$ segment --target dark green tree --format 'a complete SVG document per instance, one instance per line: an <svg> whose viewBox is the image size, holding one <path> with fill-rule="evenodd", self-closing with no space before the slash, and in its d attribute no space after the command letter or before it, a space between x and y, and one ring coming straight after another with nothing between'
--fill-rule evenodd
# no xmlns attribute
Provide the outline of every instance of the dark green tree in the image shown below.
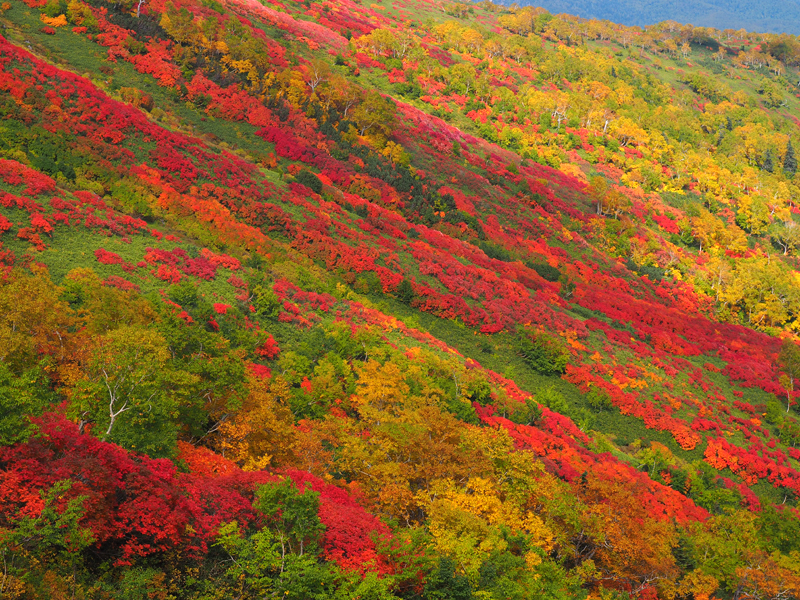
<svg viewBox="0 0 800 600"><path fill-rule="evenodd" d="M319 195L322 191L323 184L315 174L306 169L303 169L295 176L295 180L299 183L307 187Z"/></svg>
<svg viewBox="0 0 800 600"><path fill-rule="evenodd" d="M783 167L785 174L789 176L794 176L796 172L797 168L797 161L794 150L790 139L788 143L786 151L784 158L784 162Z"/></svg>
<svg viewBox="0 0 800 600"><path fill-rule="evenodd" d="M396 291L397 299L406 304L410 304L415 297L415 293L411 284L407 279L403 279L399 285Z"/></svg>
<svg viewBox="0 0 800 600"><path fill-rule="evenodd" d="M455 572L455 564L453 560L448 557L441 557L438 566L429 576L424 590L423 597L427 600L471 600L473 596L469 581L462 575Z"/></svg>
<svg viewBox="0 0 800 600"><path fill-rule="evenodd" d="M762 165L762 169L768 172L772 173L774 170L774 162L771 149L767 149L764 158Z"/></svg>
<svg viewBox="0 0 800 600"><path fill-rule="evenodd" d="M551 375L563 373L569 360L570 355L564 343L561 339L544 332L522 331L515 337L515 350L524 360L529 367L542 374Z"/></svg>

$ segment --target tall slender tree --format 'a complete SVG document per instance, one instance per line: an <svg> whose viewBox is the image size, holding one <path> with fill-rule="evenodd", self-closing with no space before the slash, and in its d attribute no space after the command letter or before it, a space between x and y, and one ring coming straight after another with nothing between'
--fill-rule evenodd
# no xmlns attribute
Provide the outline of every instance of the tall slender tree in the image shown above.
<svg viewBox="0 0 800 600"><path fill-rule="evenodd" d="M792 145L791 140L789 140L784 158L783 168L786 175L794 176L796 172L797 168L797 161L794 150Z"/></svg>

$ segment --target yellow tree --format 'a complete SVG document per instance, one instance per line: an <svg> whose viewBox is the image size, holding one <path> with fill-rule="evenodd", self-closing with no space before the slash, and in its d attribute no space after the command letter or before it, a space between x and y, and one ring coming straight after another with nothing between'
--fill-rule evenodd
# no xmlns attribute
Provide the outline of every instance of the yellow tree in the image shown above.
<svg viewBox="0 0 800 600"><path fill-rule="evenodd" d="M30 273L20 270L14 270L0 276L0 361L14 371L24 370L32 365L45 355L54 355L57 359L65 359L70 328L77 323L68 305L59 299L60 290L52 284L48 272L42 268L35 268Z"/></svg>
<svg viewBox="0 0 800 600"><path fill-rule="evenodd" d="M359 134L363 136L369 135L386 138L390 136L394 129L396 120L396 107L391 101L386 99L377 91L371 90L366 93L352 111L352 121L357 125Z"/></svg>
<svg viewBox="0 0 800 600"><path fill-rule="evenodd" d="M255 378L249 378L247 387L248 392L242 407L232 418L223 422L218 431L218 445L223 455L241 465L244 470L258 470L266 468L292 465L297 436L292 413L288 406L291 391L285 379L279 376L268 382Z"/></svg>
<svg viewBox="0 0 800 600"><path fill-rule="evenodd" d="M590 196L594 201L596 205L596 214L600 215L604 214L604 201L609 188L607 179L599 175L596 175L591 178L588 190Z"/></svg>
<svg viewBox="0 0 800 600"><path fill-rule="evenodd" d="M486 472L488 465L480 450L464 444L464 424L439 406L446 400L446 393L431 382L424 363L417 364L399 359L382 364L370 359L357 369L358 381L355 394L347 402L358 416L358 420L337 420L328 424L330 438L337 447L335 468L352 480L357 481L377 510L407 523L416 522L425 517L414 495L430 487L435 481L450 478L458 482L465 481L472 475ZM416 382L418 393L412 393L407 380Z"/></svg>

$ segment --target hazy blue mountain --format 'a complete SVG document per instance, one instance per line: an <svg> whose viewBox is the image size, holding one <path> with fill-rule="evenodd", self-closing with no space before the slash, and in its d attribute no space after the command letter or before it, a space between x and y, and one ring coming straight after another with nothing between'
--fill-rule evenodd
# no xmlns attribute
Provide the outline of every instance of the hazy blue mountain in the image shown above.
<svg viewBox="0 0 800 600"><path fill-rule="evenodd" d="M720 29L731 28L735 29L744 28L749 31L800 34L800 0L699 0L689 1L667 0L518 0L517 4L541 6L553 14L564 13L574 14L585 18L604 19L623 24L645 26L668 20L700 26L708 26ZM503 4L509 4L510 0L503 0Z"/></svg>

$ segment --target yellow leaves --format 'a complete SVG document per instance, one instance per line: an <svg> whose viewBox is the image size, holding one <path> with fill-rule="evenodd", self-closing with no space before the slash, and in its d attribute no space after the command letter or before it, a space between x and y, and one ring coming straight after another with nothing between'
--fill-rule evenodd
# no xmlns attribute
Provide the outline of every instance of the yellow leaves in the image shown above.
<svg viewBox="0 0 800 600"><path fill-rule="evenodd" d="M554 537L553 533L539 516L526 510L511 499L504 497L500 486L493 479L477 476L470 478L464 485L458 485L451 479L435 482L429 490L423 490L417 494L417 500L421 506L426 506L432 522L451 517L458 511L471 518L462 517L462 521L469 521L486 534L487 526L504 526L513 531L527 534L534 545L548 551L552 546ZM475 519L480 519L480 526L476 525Z"/></svg>
<svg viewBox="0 0 800 600"><path fill-rule="evenodd" d="M615 87L613 95L614 99L619 106L629 106L633 104L635 98L634 89L629 84L619 81Z"/></svg>
<svg viewBox="0 0 800 600"><path fill-rule="evenodd" d="M534 87L532 87L527 91L525 101L529 108L533 111L539 114L548 113L552 110L553 102L552 98L546 93Z"/></svg>
<svg viewBox="0 0 800 600"><path fill-rule="evenodd" d="M625 116L621 116L610 124L609 129L609 133L619 141L624 147L631 144L642 145L646 145L650 140L649 134L633 120Z"/></svg>
<svg viewBox="0 0 800 600"><path fill-rule="evenodd" d="M443 42L454 41L461 31L463 29L457 21L448 21L438 25L433 29L432 33L438 40Z"/></svg>
<svg viewBox="0 0 800 600"><path fill-rule="evenodd" d="M485 472L490 466L481 451L490 444L490 434L473 433L449 413L437 407L445 401L444 392L435 385L435 377L453 377L458 391L469 382L462 376L463 368L457 358L442 358L430 352L418 349L411 360L400 354L395 362L380 363L371 359L355 368L358 379L355 392L348 401L361 418L356 420L328 419L323 426L329 429L328 442L337 448L335 469L353 481L357 481L378 512L408 522L418 519L424 512L415 493L446 477L463 480L473 473ZM503 440L507 449L511 442Z"/></svg>
<svg viewBox="0 0 800 600"><path fill-rule="evenodd" d="M488 555L495 551L504 551L508 546L496 529L491 527L483 520L461 509L446 500L436 500L428 507L429 517L429 530L433 538L435 547L438 552L452 556L461 567L472 582L478 582L480 566Z"/></svg>
<svg viewBox="0 0 800 600"><path fill-rule="evenodd" d="M764 233L769 224L771 219L767 208L761 197L748 195L744 195L739 199L738 204L739 212L746 220L752 232L756 234Z"/></svg>
<svg viewBox="0 0 800 600"><path fill-rule="evenodd" d="M490 554L505 550L508 546L498 526L515 519L514 530L520 531L520 523L515 510L502 502L495 494L496 486L491 480L478 477L470 480L465 487L456 486L452 480L441 481L429 491L418 493L418 501L425 507L429 517L429 528L437 551L453 556L471 580L478 581L481 565ZM538 517L532 516L527 525L539 534L544 527ZM536 552L529 552L525 559L530 567L535 567L541 560ZM538 541L543 535L536 535L534 540Z"/></svg>
<svg viewBox="0 0 800 600"><path fill-rule="evenodd" d="M739 308L745 313L751 325L760 328L780 326L787 322L790 315L800 309L800 293L794 285L794 277L783 262L766 257L756 257L740 260L735 263L734 274L727 285L723 284L719 296L721 300Z"/></svg>
<svg viewBox="0 0 800 600"><path fill-rule="evenodd" d="M711 596L719 587L719 581L714 577L705 573L698 569L690 572L682 578L679 584L668 583L665 587L665 594L666 598L692 597L696 600L708 600Z"/></svg>
<svg viewBox="0 0 800 600"><path fill-rule="evenodd" d="M397 43L397 38L393 32L387 29L379 28L367 34L356 38L353 42L354 47L361 51L367 51L373 54L377 58L385 52L393 50Z"/></svg>
<svg viewBox="0 0 800 600"><path fill-rule="evenodd" d="M557 146L538 146L537 151L540 157L548 163L556 168L562 164L562 161L566 160L566 157L563 151Z"/></svg>
<svg viewBox="0 0 800 600"><path fill-rule="evenodd" d="M508 518L502 501L498 498L494 482L482 477L475 477L470 479L465 487L461 488L457 487L451 479L433 485L432 492L436 502L446 501L472 515L483 519L490 524L496 525L504 522ZM421 492L423 499L429 492Z"/></svg>
<svg viewBox="0 0 800 600"><path fill-rule="evenodd" d="M410 388L404 380L404 376L395 362L387 362L384 366L374 360L369 360L357 368L358 379L357 392L351 399L361 416L367 418L379 418L379 414L386 413L398 414L403 408L409 407Z"/></svg>
<svg viewBox="0 0 800 600"><path fill-rule="evenodd" d="M289 386L283 378L279 377L269 383L252 378L248 383L248 395L241 410L230 420L224 422L219 428L220 447L228 458L240 464L244 470L254 471L282 464L294 454L296 433L293 423L293 416L286 403L290 393Z"/></svg>
<svg viewBox="0 0 800 600"><path fill-rule="evenodd" d="M601 82L591 81L584 85L584 89L585 93L595 100L602 101L606 99L612 92L611 88Z"/></svg>
<svg viewBox="0 0 800 600"><path fill-rule="evenodd" d="M229 68L246 75L250 78L251 74L258 78L258 74L253 64L249 59L241 60L236 60L225 54L220 61Z"/></svg>
<svg viewBox="0 0 800 600"><path fill-rule="evenodd" d="M383 149L379 152L389 159L392 163L407 166L410 162L410 156L401 145L391 141L388 141Z"/></svg>
<svg viewBox="0 0 800 600"><path fill-rule="evenodd" d="M41 271L31 274L15 270L0 280L0 360L10 367L24 369L44 355L62 356L65 350L64 341L69 327L76 324L68 305L59 299L60 289L53 285L46 271Z"/></svg>
<svg viewBox="0 0 800 600"><path fill-rule="evenodd" d="M525 559L526 565L529 569L533 570L542 563L542 557L537 553L532 551L525 554Z"/></svg>
<svg viewBox="0 0 800 600"><path fill-rule="evenodd" d="M281 94L292 106L299 109L305 101L307 96L307 86L301 73L292 69L286 69L278 75L277 80L282 89Z"/></svg>
<svg viewBox="0 0 800 600"><path fill-rule="evenodd" d="M458 485L451 479L436 482L431 488L417 493L417 500L429 514L429 529L438 551L453 556L473 581L479 577L479 570L486 557L493 552L505 550L508 545L501 533L501 527L505 526L513 531L527 533L533 545L546 550L552 546L553 534L536 514L529 513L525 514L514 503L501 499L496 481L481 477L473 477L463 485ZM526 563L533 568L541 562L539 555L533 551L526 554Z"/></svg>
<svg viewBox="0 0 800 600"><path fill-rule="evenodd" d="M471 28L466 28L461 32L460 39L460 47L472 52L478 49L483 45L484 39L481 33Z"/></svg>
<svg viewBox="0 0 800 600"><path fill-rule="evenodd" d="M546 551L550 550L553 544L554 539L554 535L552 531L539 516L532 513L527 513L523 518L521 522L521 529L529 535L536 546Z"/></svg>

